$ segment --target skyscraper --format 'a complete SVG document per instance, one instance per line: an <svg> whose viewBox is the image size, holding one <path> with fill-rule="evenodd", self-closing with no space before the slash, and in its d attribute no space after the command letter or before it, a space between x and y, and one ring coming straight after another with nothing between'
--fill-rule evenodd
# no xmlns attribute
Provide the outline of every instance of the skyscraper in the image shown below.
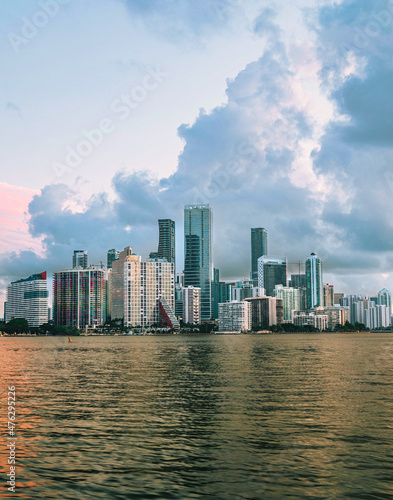
<svg viewBox="0 0 393 500"><path fill-rule="evenodd" d="M218 319L218 305L220 301L220 286L219 273L219 269L214 268L213 271L213 278L211 286L212 308L212 312L211 314L213 319Z"/></svg>
<svg viewBox="0 0 393 500"><path fill-rule="evenodd" d="M170 219L158 219L159 231L159 237L158 252L150 252L150 258L166 259L169 262L175 265L175 222Z"/></svg>
<svg viewBox="0 0 393 500"><path fill-rule="evenodd" d="M131 327L141 326L143 327L155 325L165 322L169 328L179 329L179 323L174 313L175 307L174 284L174 265L168 262L164 259L157 259L146 262L142 262L140 256L134 255L125 261L124 266L125 271L124 280L125 284L124 297L124 325Z"/></svg>
<svg viewBox="0 0 393 500"><path fill-rule="evenodd" d="M5 309L5 321L18 318L23 318L27 320L30 327L38 327L43 324L48 322L48 300L47 277L47 272L35 274L25 279L21 279L10 284L7 288L7 305Z"/></svg>
<svg viewBox="0 0 393 500"><path fill-rule="evenodd" d="M113 262L119 258L120 254L120 252L115 249L109 249L107 253L107 268L111 270Z"/></svg>
<svg viewBox="0 0 393 500"><path fill-rule="evenodd" d="M111 291L111 319L124 319L124 300L125 278L125 262L140 259L135 254L130 246L124 248L124 250L120 252L118 259L112 262Z"/></svg>
<svg viewBox="0 0 393 500"><path fill-rule="evenodd" d="M334 286L332 285L327 284L323 284L323 306L328 307L333 307L334 305Z"/></svg>
<svg viewBox="0 0 393 500"><path fill-rule="evenodd" d="M53 286L53 320L56 325L69 326L80 328L87 326L98 326L103 324L106 320L106 281L104 269L96 269L91 267L86 269L79 268L55 272Z"/></svg>
<svg viewBox="0 0 393 500"><path fill-rule="evenodd" d="M275 257L265 255L258 258L258 286L264 288L267 296L273 296L274 290L276 285L280 285L287 286L287 261L286 257Z"/></svg>
<svg viewBox="0 0 393 500"><path fill-rule="evenodd" d="M310 309L323 306L322 265L322 261L315 253L311 253L311 255L307 258L306 263L306 274L307 304L307 308Z"/></svg>
<svg viewBox="0 0 393 500"><path fill-rule="evenodd" d="M73 259L73 269L77 268L79 267L84 269L88 267L88 251L86 250L74 250Z"/></svg>
<svg viewBox="0 0 393 500"><path fill-rule="evenodd" d="M254 282L254 286L258 286L258 258L264 255L268 255L267 232L266 228L251 228L251 278Z"/></svg>
<svg viewBox="0 0 393 500"><path fill-rule="evenodd" d="M185 258L184 273L184 286L192 286L201 288L201 321L210 320L211 316L211 291L212 269L212 212L209 204L202 204L200 205L186 205L184 211Z"/></svg>
<svg viewBox="0 0 393 500"><path fill-rule="evenodd" d="M389 311L389 314L391 314L391 292L385 288L384 288L378 292L378 305L386 305Z"/></svg>

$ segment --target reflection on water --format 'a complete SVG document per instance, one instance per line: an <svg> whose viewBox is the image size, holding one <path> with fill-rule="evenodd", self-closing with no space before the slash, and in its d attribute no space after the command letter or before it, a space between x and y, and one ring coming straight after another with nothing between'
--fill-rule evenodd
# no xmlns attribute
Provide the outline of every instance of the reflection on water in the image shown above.
<svg viewBox="0 0 393 500"><path fill-rule="evenodd" d="M117 499L252 499L393 498L393 393L393 337L387 334L329 335L114 337L77 338L70 345L67 338L0 338L0 388L2 404L5 410L8 384L17 388L18 494L6 493L7 453L2 445L0 459L2 498ZM0 410L1 437L7 436L6 411Z"/></svg>

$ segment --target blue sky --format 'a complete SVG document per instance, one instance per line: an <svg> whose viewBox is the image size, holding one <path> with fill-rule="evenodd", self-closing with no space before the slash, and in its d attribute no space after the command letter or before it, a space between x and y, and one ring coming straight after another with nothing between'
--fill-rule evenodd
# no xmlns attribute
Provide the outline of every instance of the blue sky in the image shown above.
<svg viewBox="0 0 393 500"><path fill-rule="evenodd" d="M393 8L389 1L346 0L337 2L237 0L83 0L4 0L0 6L1 113L0 118L0 215L1 219L0 276L2 293L7 282L35 272L56 270L69 266L73 248L88 248L93 264L105 259L107 248L131 246L144 257L157 246L157 217L171 217L177 221L178 257L182 259L182 208L185 203L200 201L212 203L214 216L214 263L224 279L248 277L250 264L249 227L264 226L268 228L270 253L287 254L290 261L304 260L313 250L321 255L325 264L325 280L334 284L337 291L374 294L382 287L390 288L393 262L390 205L393 192L391 111ZM97 143L86 145L87 136Z"/></svg>

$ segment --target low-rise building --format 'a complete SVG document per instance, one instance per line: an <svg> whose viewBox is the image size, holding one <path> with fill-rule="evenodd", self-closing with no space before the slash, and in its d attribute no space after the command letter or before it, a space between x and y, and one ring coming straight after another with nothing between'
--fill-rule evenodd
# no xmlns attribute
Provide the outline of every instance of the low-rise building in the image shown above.
<svg viewBox="0 0 393 500"><path fill-rule="evenodd" d="M251 307L249 301L231 301L218 304L219 312L219 327L221 331L249 331L251 328Z"/></svg>

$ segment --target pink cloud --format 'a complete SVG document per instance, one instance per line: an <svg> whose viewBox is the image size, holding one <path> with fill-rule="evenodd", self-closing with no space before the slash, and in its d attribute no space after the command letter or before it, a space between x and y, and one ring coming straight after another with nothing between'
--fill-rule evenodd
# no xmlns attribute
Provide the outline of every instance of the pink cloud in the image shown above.
<svg viewBox="0 0 393 500"><path fill-rule="evenodd" d="M40 193L38 191L18 186L15 186L0 182L0 253L12 251L31 250L41 253L42 249L41 240L31 236L28 230L28 205L34 195Z"/></svg>

